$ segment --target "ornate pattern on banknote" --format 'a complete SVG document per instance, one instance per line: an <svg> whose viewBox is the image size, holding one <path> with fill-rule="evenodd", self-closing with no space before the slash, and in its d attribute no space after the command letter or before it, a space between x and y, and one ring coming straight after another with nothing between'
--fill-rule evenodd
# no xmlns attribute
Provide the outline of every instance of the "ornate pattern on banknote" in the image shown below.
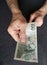
<svg viewBox="0 0 47 65"><path fill-rule="evenodd" d="M33 62L38 63L38 52L37 48L38 50L37 45L37 28L34 22L30 24L31 30L32 32L30 36L28 37L26 37L26 42L24 43L17 43L16 49L14 57L15 60L25 61L29 62Z"/></svg>

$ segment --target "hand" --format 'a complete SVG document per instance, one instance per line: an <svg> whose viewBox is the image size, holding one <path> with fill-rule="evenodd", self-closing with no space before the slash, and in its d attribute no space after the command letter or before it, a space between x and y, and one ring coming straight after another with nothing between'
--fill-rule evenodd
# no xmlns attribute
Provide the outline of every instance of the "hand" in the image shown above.
<svg viewBox="0 0 47 65"><path fill-rule="evenodd" d="M44 16L47 14L47 2L46 2L43 7L42 7L37 11L34 13L30 15L30 19L29 22L32 22L34 20L35 21L37 26L40 27L43 23Z"/></svg>
<svg viewBox="0 0 47 65"><path fill-rule="evenodd" d="M20 13L16 13L18 14L14 13L12 19L12 20L7 30L8 32L13 38L16 42L20 42L18 41L23 42L25 42L25 37L27 36L25 36L26 24L27 26L26 20L22 14Z"/></svg>

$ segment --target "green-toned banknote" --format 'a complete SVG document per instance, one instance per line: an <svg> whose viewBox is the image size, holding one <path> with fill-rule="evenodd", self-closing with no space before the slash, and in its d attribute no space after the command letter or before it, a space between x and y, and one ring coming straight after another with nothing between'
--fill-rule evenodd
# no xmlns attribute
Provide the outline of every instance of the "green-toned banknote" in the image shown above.
<svg viewBox="0 0 47 65"><path fill-rule="evenodd" d="M33 23L29 23L26 29L26 42L24 43L17 43L16 50L15 51L14 60L18 60L22 61L33 62L38 63L38 53L36 52L38 52L37 48L38 50L37 45L37 28L34 22Z"/></svg>

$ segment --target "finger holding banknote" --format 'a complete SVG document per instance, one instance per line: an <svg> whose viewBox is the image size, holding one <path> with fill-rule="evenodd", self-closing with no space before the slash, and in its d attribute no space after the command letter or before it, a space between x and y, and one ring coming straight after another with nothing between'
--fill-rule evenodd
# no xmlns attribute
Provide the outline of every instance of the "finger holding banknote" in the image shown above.
<svg viewBox="0 0 47 65"><path fill-rule="evenodd" d="M47 13L47 0L44 5L38 10L37 11L30 15L30 19L29 22L32 22L34 20L35 21L37 26L40 27L42 26L44 17Z"/></svg>
<svg viewBox="0 0 47 65"><path fill-rule="evenodd" d="M23 15L19 14L19 16L18 14L16 19L16 15L14 13L15 16L13 17L11 22L10 25L9 25L7 30L8 32L16 42L20 42L18 41L23 42L25 42L25 31L27 23L26 22L25 17L24 19Z"/></svg>

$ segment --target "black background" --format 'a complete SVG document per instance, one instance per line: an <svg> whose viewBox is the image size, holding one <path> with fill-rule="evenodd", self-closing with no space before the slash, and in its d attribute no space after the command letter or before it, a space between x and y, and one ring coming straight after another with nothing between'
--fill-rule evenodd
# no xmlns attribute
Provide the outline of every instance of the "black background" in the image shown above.
<svg viewBox="0 0 47 65"><path fill-rule="evenodd" d="M43 6L46 0L18 0L19 7L21 10L23 14L26 18L28 21L30 16L30 15L40 8L41 7Z"/></svg>

